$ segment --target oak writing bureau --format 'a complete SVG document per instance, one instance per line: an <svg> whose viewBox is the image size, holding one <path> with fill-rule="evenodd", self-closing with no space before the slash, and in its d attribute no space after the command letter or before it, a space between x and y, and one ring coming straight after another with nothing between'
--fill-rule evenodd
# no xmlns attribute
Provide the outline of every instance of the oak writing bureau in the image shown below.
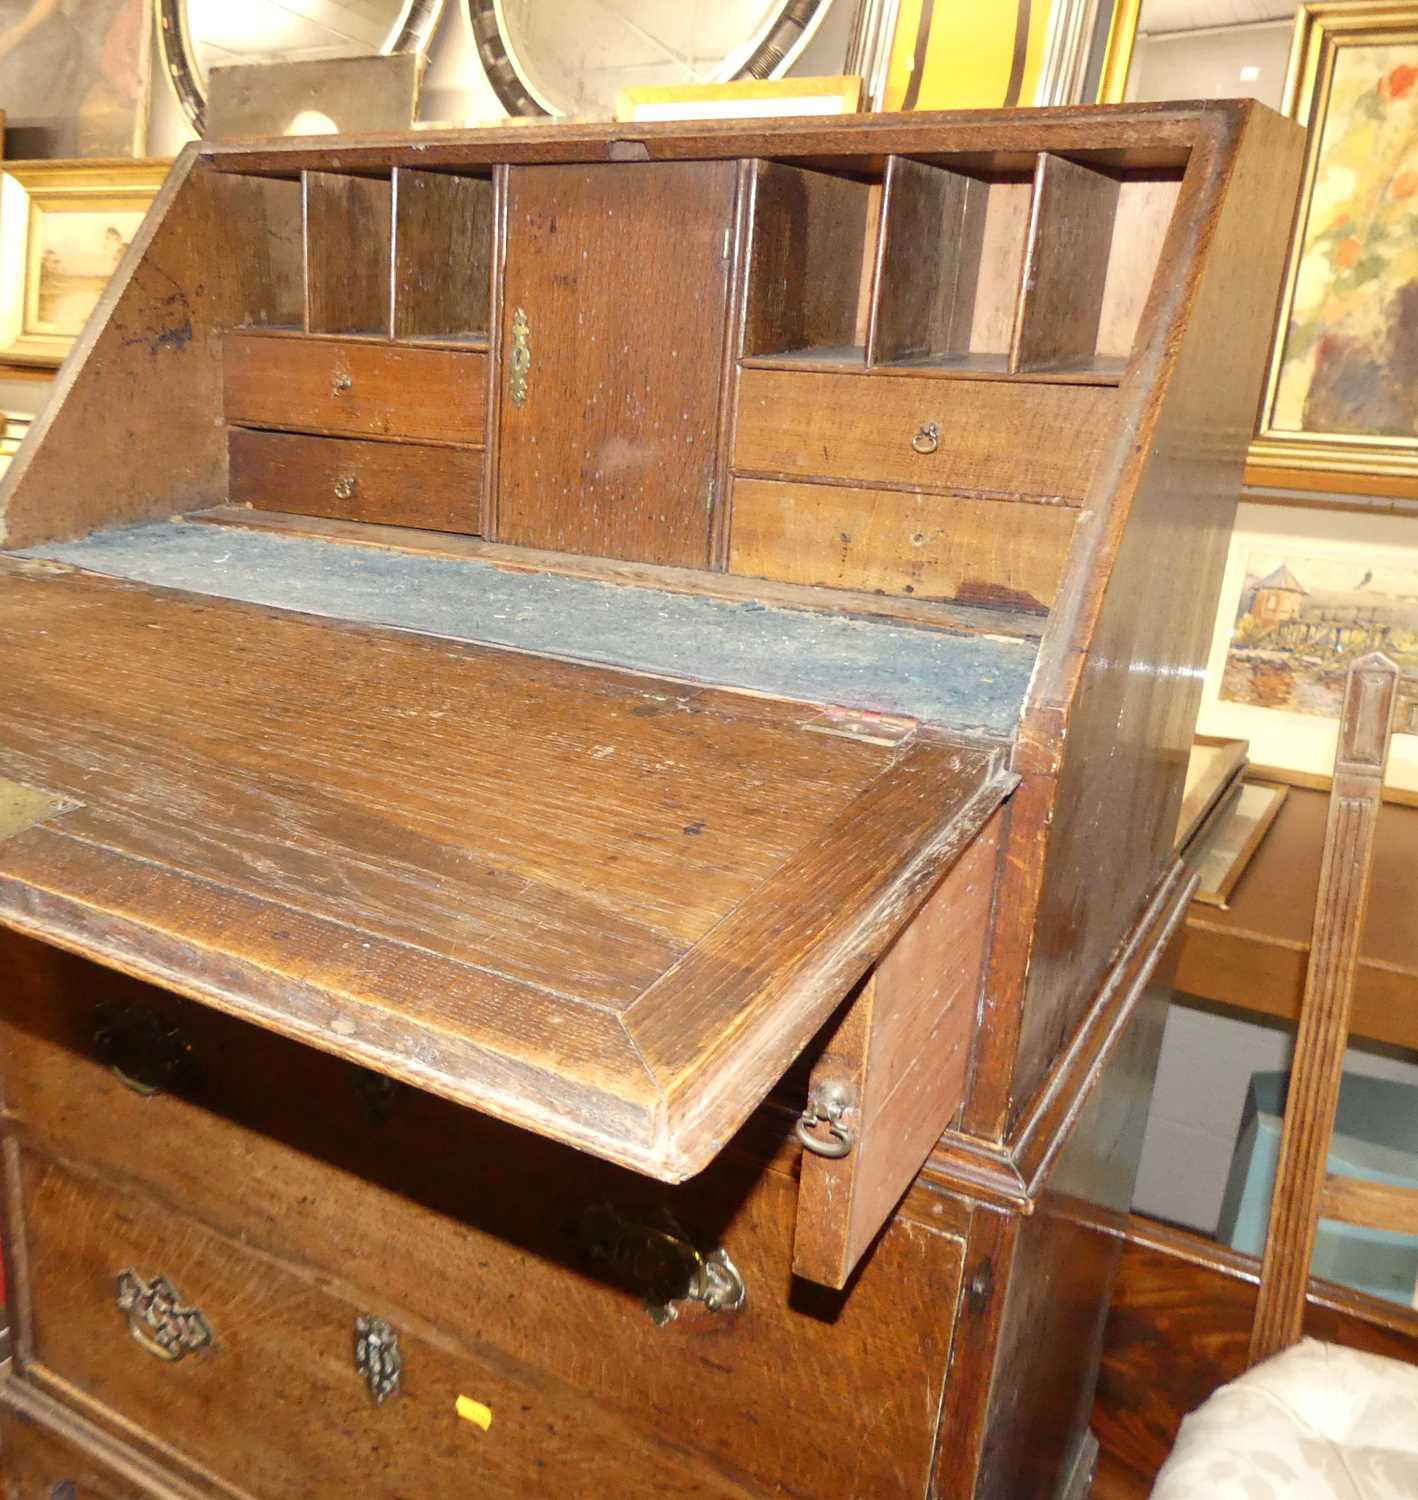
<svg viewBox="0 0 1418 1500"><path fill-rule="evenodd" d="M192 147L180 158L0 492L0 1025L12 1355L0 1395L1 1464L10 1496L573 1496L1024 1497L1063 1494L1080 1463L1114 1251L1087 1223L1127 1207L1154 1053L1163 954L1189 894L1171 843L1235 488L1256 399L1299 161L1296 128L1245 103L673 127L577 126Z"/></svg>

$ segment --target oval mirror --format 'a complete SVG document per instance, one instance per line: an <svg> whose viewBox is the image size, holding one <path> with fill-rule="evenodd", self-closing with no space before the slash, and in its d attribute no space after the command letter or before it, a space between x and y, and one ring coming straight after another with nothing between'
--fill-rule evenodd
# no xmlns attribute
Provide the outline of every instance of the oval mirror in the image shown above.
<svg viewBox="0 0 1418 1500"><path fill-rule="evenodd" d="M307 60L425 50L445 0L239 0L156 0L165 66L185 113L200 132L204 121L207 73L212 66L282 60Z"/></svg>
<svg viewBox="0 0 1418 1500"><path fill-rule="evenodd" d="M479 57L491 85L510 115L611 116L621 87L707 83L742 78L773 78L785 71L807 43L835 0L717 0L713 3L687 3L683 0L566 0L551 6L544 0L465 0Z"/></svg>

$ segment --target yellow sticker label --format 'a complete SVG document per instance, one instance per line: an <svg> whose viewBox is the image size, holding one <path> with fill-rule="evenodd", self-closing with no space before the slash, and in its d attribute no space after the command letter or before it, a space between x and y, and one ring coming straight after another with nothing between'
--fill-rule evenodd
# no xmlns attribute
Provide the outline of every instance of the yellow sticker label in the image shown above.
<svg viewBox="0 0 1418 1500"><path fill-rule="evenodd" d="M492 1411L488 1406L464 1395L459 1395L454 1406L458 1416L477 1425L485 1432L489 1429L492 1419Z"/></svg>

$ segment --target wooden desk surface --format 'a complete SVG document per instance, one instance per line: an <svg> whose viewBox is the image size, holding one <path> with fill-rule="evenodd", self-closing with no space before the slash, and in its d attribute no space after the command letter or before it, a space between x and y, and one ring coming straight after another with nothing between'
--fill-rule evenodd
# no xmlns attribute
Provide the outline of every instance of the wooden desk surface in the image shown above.
<svg viewBox="0 0 1418 1500"><path fill-rule="evenodd" d="M922 736L891 746L810 729L816 708L439 638L423 637L12 562L0 569L0 776L64 796L79 806L0 843L0 921L423 1087L672 1181L707 1163L909 918L1010 788L997 751Z"/></svg>
<svg viewBox="0 0 1418 1500"><path fill-rule="evenodd" d="M1307 962L1328 796L1325 792L1294 788L1239 883L1227 910L1194 904L1188 916L1176 984L1181 991L1246 1010L1292 1020L1298 1016ZM1379 818L1374 875L1352 1029L1356 1035L1418 1049L1418 808L1385 804Z"/></svg>

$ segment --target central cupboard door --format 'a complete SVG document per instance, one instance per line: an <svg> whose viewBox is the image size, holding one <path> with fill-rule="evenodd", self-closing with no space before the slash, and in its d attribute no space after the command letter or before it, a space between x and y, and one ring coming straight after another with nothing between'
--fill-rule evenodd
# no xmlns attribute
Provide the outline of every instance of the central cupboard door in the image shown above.
<svg viewBox="0 0 1418 1500"><path fill-rule="evenodd" d="M661 564L704 566L709 562L737 171L735 162L527 166L508 169L505 277L501 314L501 387L496 537L505 543Z"/></svg>

